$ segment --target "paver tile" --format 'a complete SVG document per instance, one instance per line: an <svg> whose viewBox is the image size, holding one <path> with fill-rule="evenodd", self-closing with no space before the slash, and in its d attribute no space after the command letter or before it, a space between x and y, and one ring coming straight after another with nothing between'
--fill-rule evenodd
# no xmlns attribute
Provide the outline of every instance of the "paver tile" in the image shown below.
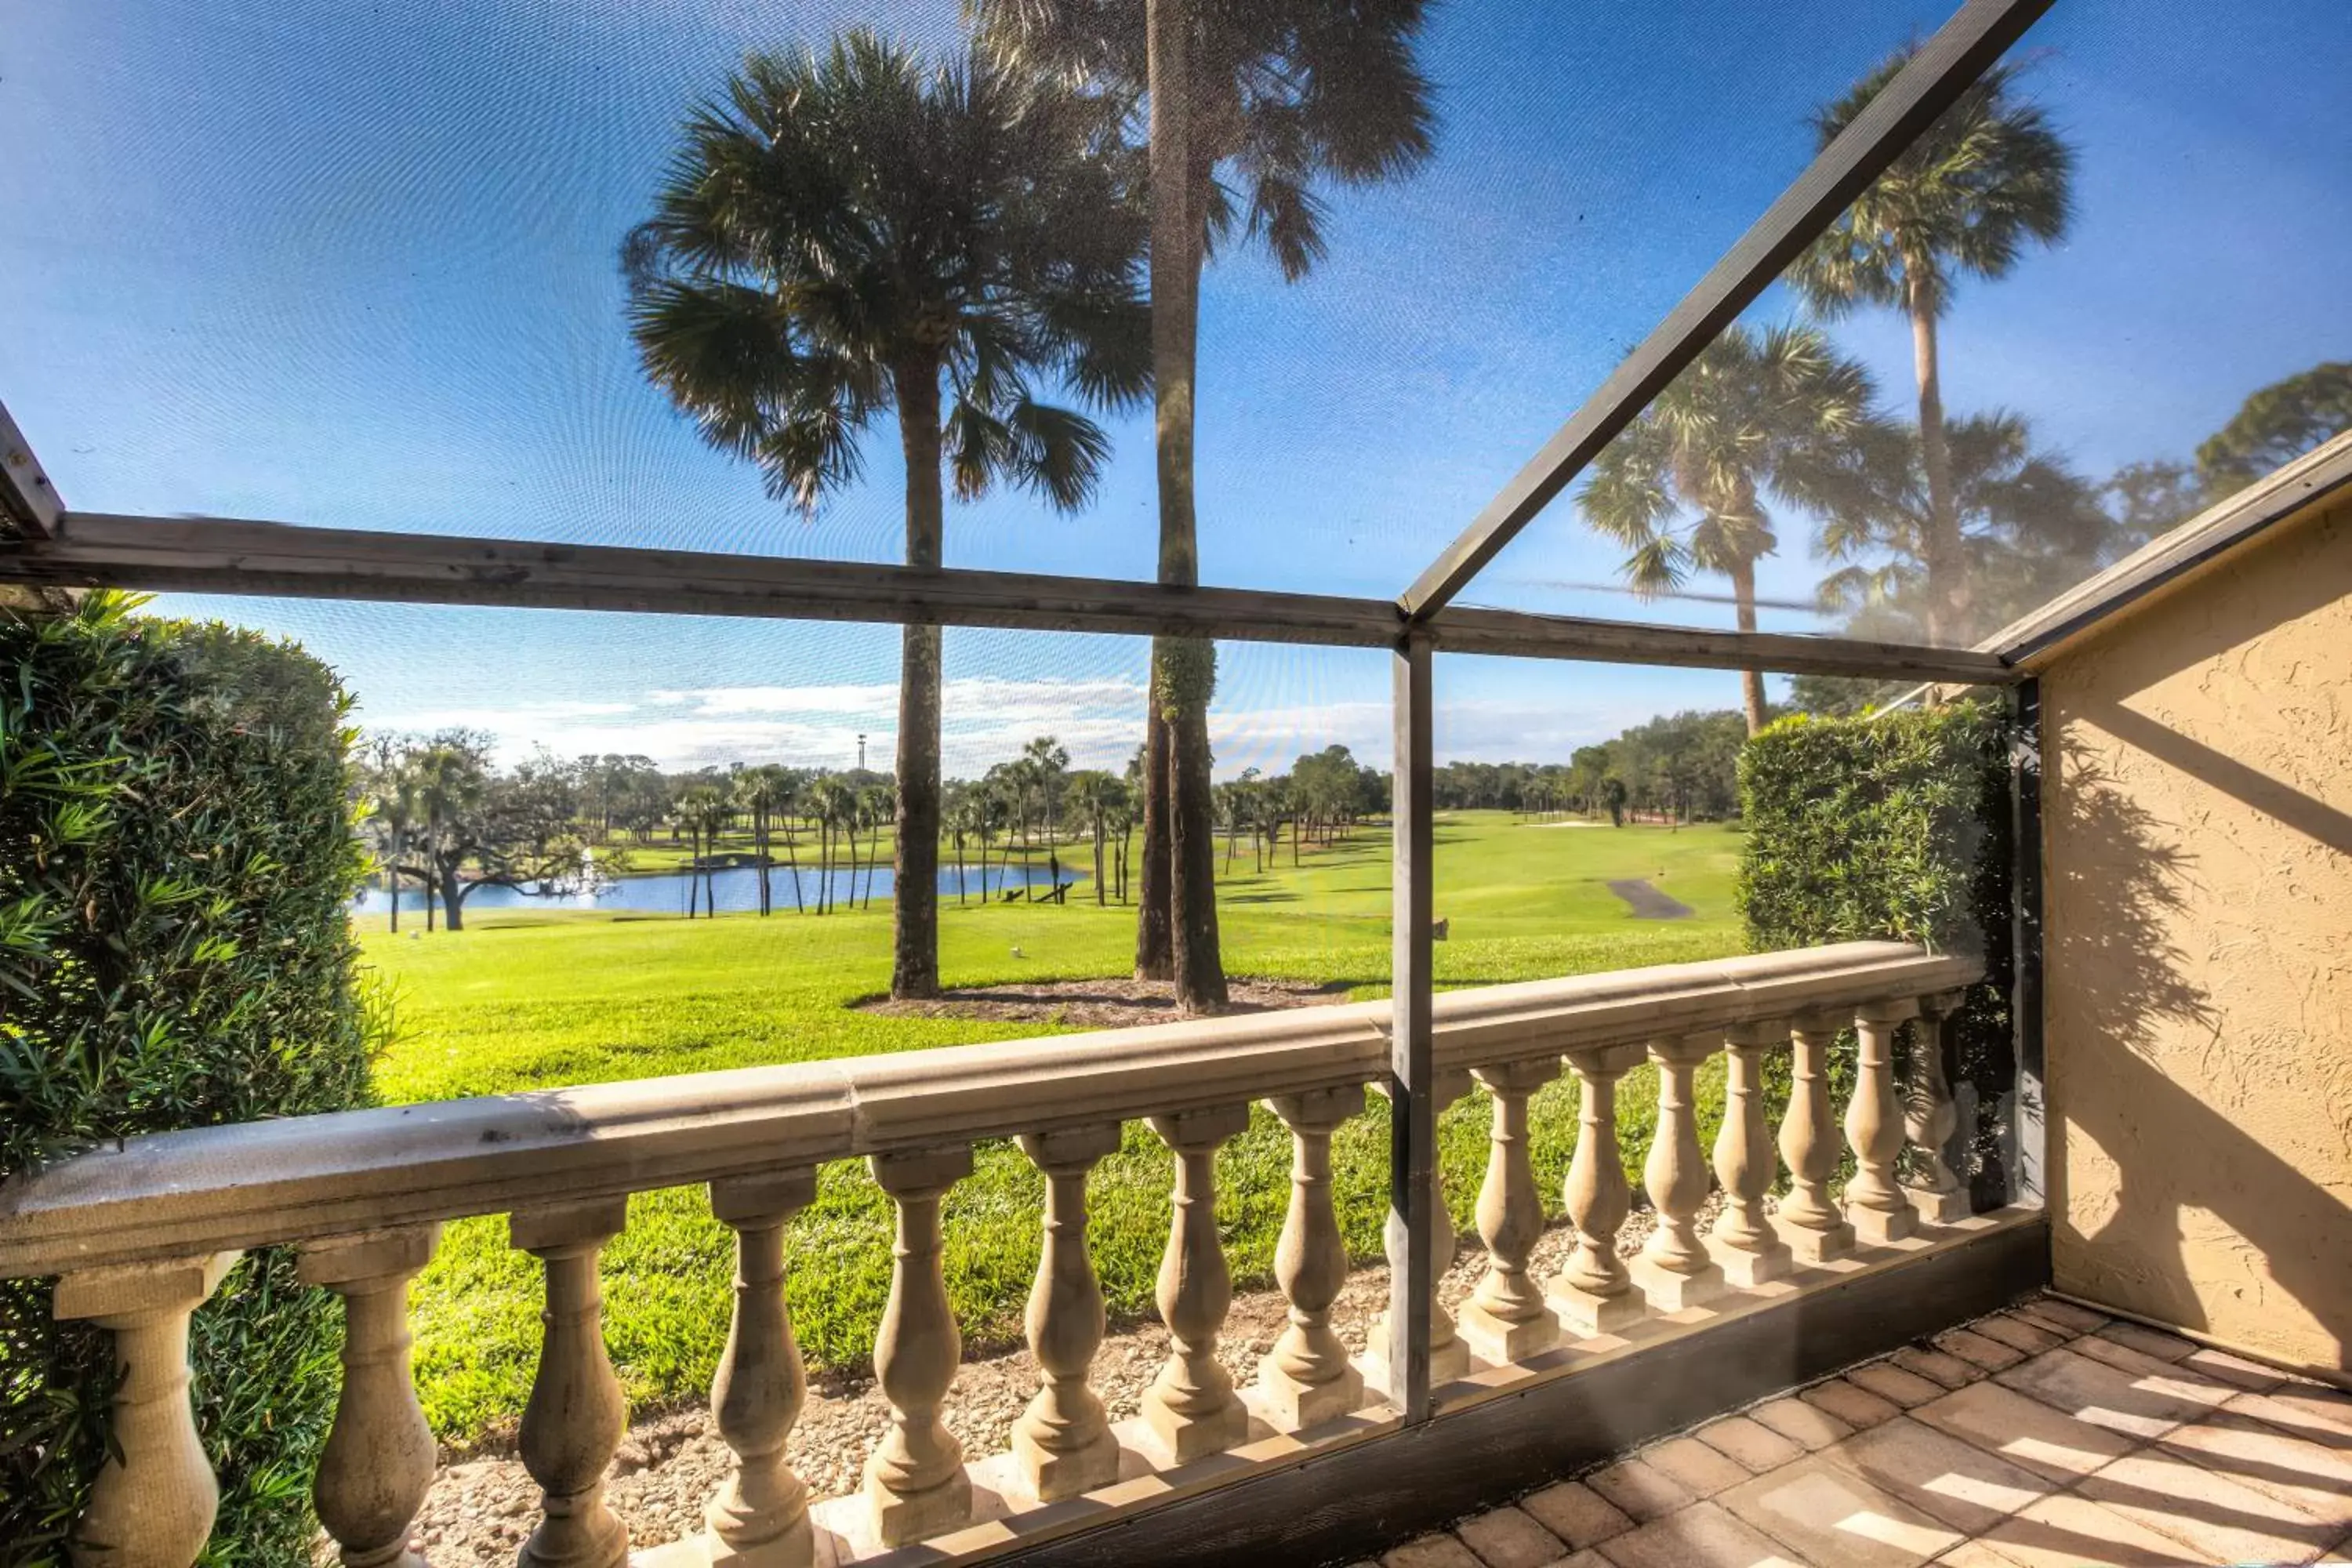
<svg viewBox="0 0 2352 1568"><path fill-rule="evenodd" d="M1647 1521L1694 1503L1695 1497L1676 1481L1639 1460L1626 1458L1583 1478L1588 1486L1636 1521Z"/></svg>
<svg viewBox="0 0 2352 1568"><path fill-rule="evenodd" d="M2266 1394L2248 1393L2232 1398L2224 1408L2256 1418L2339 1451L2352 1447L2352 1397L2306 1385L2285 1385Z"/></svg>
<svg viewBox="0 0 2352 1568"><path fill-rule="evenodd" d="M1548 1568L1614 1568L1598 1550L1586 1549L1549 1564Z"/></svg>
<svg viewBox="0 0 2352 1568"><path fill-rule="evenodd" d="M2179 1364L2184 1369L2214 1380L2253 1391L2263 1392L2278 1387L2287 1381L2285 1374L2252 1361L2211 1347L2200 1347Z"/></svg>
<svg viewBox="0 0 2352 1568"><path fill-rule="evenodd" d="M2016 1365L2025 1358L2022 1352L1963 1328L1957 1328L1934 1335L1930 1342L1937 1348L1992 1373Z"/></svg>
<svg viewBox="0 0 2352 1568"><path fill-rule="evenodd" d="M1979 1538L1979 1543L2021 1568L2211 1568L2210 1564L2189 1555L2179 1542L2077 1496L2061 1493L2029 1506Z"/></svg>
<svg viewBox="0 0 2352 1568"><path fill-rule="evenodd" d="M1699 1498L1706 1498L1749 1479L1750 1470L1694 1436L1682 1436L1661 1442L1641 1451L1637 1457Z"/></svg>
<svg viewBox="0 0 2352 1568"><path fill-rule="evenodd" d="M1996 1383L2032 1396L2076 1419L2144 1439L2156 1439L2181 1421L2194 1418L2221 1403L2177 1380L2138 1375L2063 1349L2050 1352L1996 1375Z"/></svg>
<svg viewBox="0 0 2352 1568"><path fill-rule="evenodd" d="M1945 1352L1922 1345L1907 1345L1895 1352L1891 1358L1893 1364L1938 1384L1947 1389L1962 1387L1987 1375L1985 1369Z"/></svg>
<svg viewBox="0 0 2352 1568"><path fill-rule="evenodd" d="M1800 1399L1833 1415L1855 1429L1866 1428L1900 1414L1897 1405L1841 1377L1800 1391Z"/></svg>
<svg viewBox="0 0 2352 1568"><path fill-rule="evenodd" d="M2064 1339L2071 1339L2084 1331L2053 1315L2038 1300L2017 1304L2009 1310L2011 1314Z"/></svg>
<svg viewBox="0 0 2352 1568"><path fill-rule="evenodd" d="M1451 1534L1433 1533L1420 1537L1383 1554L1381 1560L1381 1568L1485 1568L1470 1549Z"/></svg>
<svg viewBox="0 0 2352 1568"><path fill-rule="evenodd" d="M2082 1498L2179 1541L2193 1553L2214 1563L2305 1563L2315 1557L2338 1533L2336 1528L2169 1451L2153 1447L2114 1462L2077 1488Z"/></svg>
<svg viewBox="0 0 2352 1568"><path fill-rule="evenodd" d="M1731 1416L1699 1428L1695 1435L1705 1443L1739 1463L1749 1471L1759 1474L1801 1457L1805 1449L1799 1444L1748 1416Z"/></svg>
<svg viewBox="0 0 2352 1568"><path fill-rule="evenodd" d="M2014 1563L1978 1542L1971 1541L1964 1542L1935 1560L1939 1568L2017 1568Z"/></svg>
<svg viewBox="0 0 2352 1568"><path fill-rule="evenodd" d="M1759 1423L1810 1450L1823 1448L1851 1434L1853 1429L1849 1424L1797 1398L1783 1396L1755 1407L1748 1413Z"/></svg>
<svg viewBox="0 0 2352 1568"><path fill-rule="evenodd" d="M1905 1410L1940 1396L1947 1389L1945 1385L1888 1362L1878 1362L1853 1368L1845 1373L1845 1380Z"/></svg>
<svg viewBox="0 0 2352 1568"><path fill-rule="evenodd" d="M1736 1517L1780 1542L1793 1557L1816 1568L1913 1568L1958 1544L1964 1536L1878 1486L1850 1467L1832 1462L1834 1449L1806 1458L1721 1494L1717 1501Z"/></svg>
<svg viewBox="0 0 2352 1568"><path fill-rule="evenodd" d="M1823 1451L1822 1459L1850 1468L1887 1493L1964 1533L1979 1533L2053 1490L2057 1483L1950 1435L1906 1417L1890 1421Z"/></svg>
<svg viewBox="0 0 2352 1568"><path fill-rule="evenodd" d="M1699 1502L1607 1542L1600 1551L1617 1568L1811 1568L1785 1553L1783 1549L1713 1502Z"/></svg>
<svg viewBox="0 0 2352 1568"><path fill-rule="evenodd" d="M2027 1304L2034 1313L2049 1319L2074 1333L2086 1333L2095 1331L2112 1321L2106 1315L2053 1297L2041 1296Z"/></svg>
<svg viewBox="0 0 2352 1568"><path fill-rule="evenodd" d="M2134 1439L2099 1426L2075 1420L2032 1398L1993 1382L1973 1384L1911 1412L1911 1417L2063 1484L2091 1473L2139 1446Z"/></svg>
<svg viewBox="0 0 2352 1568"><path fill-rule="evenodd" d="M2187 1360L2176 1363L2097 1335L2081 1337L2069 1346L2070 1351L2138 1376L2194 1388L2218 1404L2240 1392L2248 1392L2242 1385L2226 1383L2193 1367Z"/></svg>
<svg viewBox="0 0 2352 1568"><path fill-rule="evenodd" d="M2038 1354L2064 1343L2067 1336L2032 1323L2012 1314L2000 1313L1976 1320L1968 1325L1969 1331L2030 1355Z"/></svg>
<svg viewBox="0 0 2352 1568"><path fill-rule="evenodd" d="M1544 1568L1566 1553L1567 1545L1528 1514L1515 1507L1502 1507L1455 1524L1454 1532L1487 1568Z"/></svg>
<svg viewBox="0 0 2352 1568"><path fill-rule="evenodd" d="M1581 1482L1569 1481L1548 1488L1521 1500L1519 1507L1554 1535L1573 1548L1591 1547L1633 1528L1634 1521L1625 1513Z"/></svg>
<svg viewBox="0 0 2352 1568"><path fill-rule="evenodd" d="M2191 1341L2127 1321L2115 1321L2096 1331L2097 1336L2167 1361L2179 1362L2195 1352L2199 1347Z"/></svg>
<svg viewBox="0 0 2352 1568"><path fill-rule="evenodd" d="M2193 1463L2226 1476L2341 1530L2352 1526L2352 1453L2336 1450L2226 1411L2178 1427L2163 1440L2163 1446Z"/></svg>

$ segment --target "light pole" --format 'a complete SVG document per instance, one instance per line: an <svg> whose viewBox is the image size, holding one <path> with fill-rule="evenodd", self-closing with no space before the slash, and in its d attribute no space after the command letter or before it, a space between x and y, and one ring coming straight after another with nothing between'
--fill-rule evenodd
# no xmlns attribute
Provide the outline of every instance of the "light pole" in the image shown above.
<svg viewBox="0 0 2352 1568"><path fill-rule="evenodd" d="M863 731L857 734L858 754L857 768L862 773L866 768L866 735Z"/></svg>

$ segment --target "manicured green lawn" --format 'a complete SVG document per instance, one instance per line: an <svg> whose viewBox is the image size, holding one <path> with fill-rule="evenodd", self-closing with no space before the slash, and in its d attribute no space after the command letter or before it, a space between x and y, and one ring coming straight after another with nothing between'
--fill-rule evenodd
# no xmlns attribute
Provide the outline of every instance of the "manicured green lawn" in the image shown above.
<svg viewBox="0 0 2352 1568"><path fill-rule="evenodd" d="M1054 1033L1045 1026L881 1016L845 1005L888 984L888 913L866 912L716 919L482 910L463 932L393 936L369 921L367 952L394 996L399 1038L377 1071L381 1093L394 1103ZM1545 827L1494 812L1440 820L1437 910L1453 926L1436 958L1441 984L1467 985L1702 958L1739 949L1730 895L1739 841L1733 828ZM726 1336L731 1244L698 1188L641 1194L604 1259L607 1342L634 1401L654 1405L702 1393ZM457 1441L511 1422L526 1398L538 1345L539 1265L508 1247L502 1218L456 1223L416 1289L419 1384L436 1430ZM1253 876L1246 844L1220 895L1229 973L1349 983L1364 998L1386 989L1389 840L1378 830ZM826 1167L816 1204L793 1226L791 1300L803 1350L814 1366L855 1364L867 1356L887 1289L889 1208L862 1166ZM950 1285L971 1344L1013 1341L1037 1254L1042 1181L1010 1143L989 1143L946 1205ZM1131 961L1133 910L1096 908L1087 885L1067 905L944 906L940 956L950 985L1125 973ZM1114 1317L1147 1314L1168 1218L1169 1157L1139 1121L1091 1183L1093 1255ZM1265 1284L1288 1187L1286 1133L1265 1110L1220 1161L1220 1215L1237 1285ZM1377 1258L1386 1185L1385 1103L1376 1096L1336 1142L1335 1166L1341 1221L1357 1257ZM1444 1120L1445 1173L1455 1216L1466 1228L1486 1153L1486 1100L1475 1094ZM1552 1205L1573 1140L1574 1094L1557 1083L1536 1100L1533 1150ZM1641 876L1697 911L1688 921L1635 921L1604 882ZM1652 1109L1647 1074L1635 1074L1620 1098L1626 1146L1644 1149ZM1703 1136L1710 1138L1719 1089L1702 1084Z"/></svg>

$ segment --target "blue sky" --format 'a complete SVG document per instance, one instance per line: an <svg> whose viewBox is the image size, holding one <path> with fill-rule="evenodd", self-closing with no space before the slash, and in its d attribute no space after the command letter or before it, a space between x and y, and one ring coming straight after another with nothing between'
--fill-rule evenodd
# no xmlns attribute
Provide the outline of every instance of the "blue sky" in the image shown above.
<svg viewBox="0 0 2352 1568"><path fill-rule="evenodd" d="M877 430L865 481L809 522L763 498L756 475L702 447L638 374L622 327L614 245L643 211L682 113L750 46L790 46L855 20L934 45L954 36L954 5L461 0L410 8L338 0L80 0L30 8L0 37L0 391L76 508L888 560L900 541L895 439ZM1424 58L1442 91L1440 155L1413 181L1336 197L1330 262L1296 287L1252 255L1221 261L1205 287L1199 446L1203 575L1222 583L1387 595L1404 585L1811 156L1807 110L1945 9L1895 0L1551 5L1454 0L1436 9ZM2081 147L2080 219L2067 245L1961 297L1945 332L1949 405L2018 407L2088 473L2142 457L2182 456L2256 386L2351 349L2352 16L2339 0L2167 4L2159 28L2135 0L2063 0L2029 38L2032 88ZM293 635L344 672L372 724L485 724L515 747L647 751L668 762L852 761L857 731L887 755L898 638L889 629L175 596L169 609L225 616ZM949 633L950 767L976 768L1039 730L1055 730L1089 763L1123 757L1140 727L1140 642L961 630ZM1737 701L1730 676L1451 658L1440 665L1443 754L1551 757L1662 710ZM1388 677L1382 655L1229 645L1216 715L1221 770L1275 765L1335 738L1384 761ZM1127 420L1097 508L1066 521L1015 495L950 510L952 563L1145 577L1154 558L1149 431ZM1643 606L1606 591L1617 557L1559 506L1488 570L1471 598L1560 611L1727 625L1728 609L1690 603ZM1908 389L1908 336L1891 317L1836 328L1896 396ZM1792 519L1765 594L1802 600L1820 574ZM1780 611L1767 625L1814 630L1810 615Z"/></svg>

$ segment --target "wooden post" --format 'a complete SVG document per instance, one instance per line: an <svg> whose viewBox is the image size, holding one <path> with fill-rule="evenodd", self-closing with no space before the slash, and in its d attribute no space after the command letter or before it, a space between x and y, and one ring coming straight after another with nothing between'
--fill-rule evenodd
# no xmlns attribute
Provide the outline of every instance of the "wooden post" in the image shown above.
<svg viewBox="0 0 2352 1568"><path fill-rule="evenodd" d="M1391 1208L1387 1222L1391 1272L1387 1352L1388 1397L1410 1425L1431 1415L1431 1341L1435 1224L1439 1223L1433 1031L1433 689L1432 644L1418 635L1402 641L1392 660L1393 803Z"/></svg>

